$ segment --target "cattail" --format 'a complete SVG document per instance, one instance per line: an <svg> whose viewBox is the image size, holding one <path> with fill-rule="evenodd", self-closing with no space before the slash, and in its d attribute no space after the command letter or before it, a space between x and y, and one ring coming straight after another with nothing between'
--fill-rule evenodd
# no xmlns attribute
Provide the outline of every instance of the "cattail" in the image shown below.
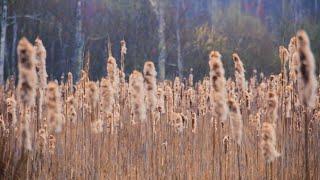
<svg viewBox="0 0 320 180"><path fill-rule="evenodd" d="M239 146L241 144L242 138L242 132L243 126L242 117L240 111L239 105L238 104L234 99L230 98L228 101L228 104L230 112L229 112L231 123L231 128L233 136L233 138Z"/></svg>
<svg viewBox="0 0 320 180"><path fill-rule="evenodd" d="M47 115L47 120L49 124L49 128L52 130L56 130L54 131L59 132L62 130L62 126L64 122L64 118L62 113L61 96L58 84L55 82L49 82L48 84L46 97Z"/></svg>
<svg viewBox="0 0 320 180"><path fill-rule="evenodd" d="M169 85L166 85L165 88L166 105L167 110L168 118L169 123L174 123L171 121L171 117L174 111L174 101L172 89Z"/></svg>
<svg viewBox="0 0 320 180"><path fill-rule="evenodd" d="M92 121L91 127L93 132L95 133L99 133L103 132L103 121L100 119L97 120L93 122Z"/></svg>
<svg viewBox="0 0 320 180"><path fill-rule="evenodd" d="M184 125L186 120L184 116L180 113L173 112L171 115L170 120L172 123L173 121L173 126L176 128L177 132L182 132L184 128Z"/></svg>
<svg viewBox="0 0 320 180"><path fill-rule="evenodd" d="M244 92L248 89L247 88L245 77L245 70L243 66L243 64L239 56L237 56L239 55L235 53L232 55L235 66L235 74L236 84L239 92Z"/></svg>
<svg viewBox="0 0 320 180"><path fill-rule="evenodd" d="M115 82L116 81L117 71L117 65L116 61L114 57L110 56L107 61L107 69L108 77L110 78L111 82Z"/></svg>
<svg viewBox="0 0 320 180"><path fill-rule="evenodd" d="M223 139L224 153L226 154L229 150L229 145L230 137L229 136L225 136Z"/></svg>
<svg viewBox="0 0 320 180"><path fill-rule="evenodd" d="M21 129L22 145L24 149L28 150L32 150L31 139L30 127L31 115L30 108L27 108L25 111L24 117L22 118L20 122L21 124Z"/></svg>
<svg viewBox="0 0 320 180"><path fill-rule="evenodd" d="M50 140L48 140L49 142L49 152L50 154L54 154L56 145L56 139L54 135L50 135L48 139Z"/></svg>
<svg viewBox="0 0 320 180"><path fill-rule="evenodd" d="M120 104L117 103L114 108L114 122L116 126L119 126L120 124L119 125L120 121Z"/></svg>
<svg viewBox="0 0 320 180"><path fill-rule="evenodd" d="M191 88L193 85L194 78L193 73L193 68L191 68L190 71L188 79L188 84Z"/></svg>
<svg viewBox="0 0 320 180"><path fill-rule="evenodd" d="M157 88L156 79L157 73L155 69L154 63L150 61L147 61L144 65L144 69L143 71L144 75L145 87L147 92L146 93L146 98L147 106L152 113L155 110L157 102L157 98L156 96L157 92Z"/></svg>
<svg viewBox="0 0 320 180"><path fill-rule="evenodd" d="M133 71L129 78L129 87L131 94L131 106L133 114L132 122L134 123L137 120L141 120L139 121L144 122L146 119L146 109L144 99L145 97L144 92L144 88L143 77L141 73L137 71Z"/></svg>
<svg viewBox="0 0 320 180"><path fill-rule="evenodd" d="M261 146L262 152L267 162L271 162L275 159L280 156L276 149L276 137L275 128L273 124L268 122L264 122L262 126L261 133L262 140L261 141Z"/></svg>
<svg viewBox="0 0 320 180"><path fill-rule="evenodd" d="M290 40L288 47L288 51L289 51L290 58L292 58L293 54L297 51L297 38L296 37L292 37Z"/></svg>
<svg viewBox="0 0 320 180"><path fill-rule="evenodd" d="M123 104L125 100L128 97L126 97L128 89L128 83L126 83L125 77L126 77L125 73L123 71L119 71L120 85L120 93L121 103Z"/></svg>
<svg viewBox="0 0 320 180"><path fill-rule="evenodd" d="M105 117L109 114L113 112L112 111L114 103L114 89L112 88L112 84L109 79L110 78L102 78L100 86L101 96L101 103L102 111Z"/></svg>
<svg viewBox="0 0 320 180"><path fill-rule="evenodd" d="M17 50L18 52L18 60L19 58L18 65L19 72L18 93L18 100L25 106L30 106L34 105L35 100L35 96L37 84L37 78L35 66L35 51L33 46L26 38L22 38L19 42Z"/></svg>
<svg viewBox="0 0 320 180"><path fill-rule="evenodd" d="M95 82L89 81L91 82L86 83L86 97L85 97L87 102L91 107L92 109L90 110L94 111L97 107L98 103L97 105L99 98L99 90Z"/></svg>
<svg viewBox="0 0 320 180"><path fill-rule="evenodd" d="M194 106L196 102L195 97L195 89L194 91L193 87L189 87L187 91L186 90L187 107L189 108L193 106L193 104Z"/></svg>
<svg viewBox="0 0 320 180"><path fill-rule="evenodd" d="M7 98L6 103L7 103L7 107L8 119L10 125L13 126L15 125L17 121L16 110L16 101L14 97L14 96Z"/></svg>
<svg viewBox="0 0 320 180"><path fill-rule="evenodd" d="M0 115L0 134L1 136L4 131L5 133L6 127L6 126L2 115Z"/></svg>
<svg viewBox="0 0 320 180"><path fill-rule="evenodd" d="M276 122L278 118L278 98L275 92L274 94L274 91L269 91L267 99L267 104L266 115L268 122L275 124L276 124Z"/></svg>
<svg viewBox="0 0 320 180"><path fill-rule="evenodd" d="M124 58L126 57L124 57L127 53L127 49L125 40L123 40L120 42L121 48L121 71L124 72L124 63L125 65Z"/></svg>
<svg viewBox="0 0 320 180"><path fill-rule="evenodd" d="M8 98L9 97L10 97L14 95L15 89L15 76L11 76L7 79L5 87L5 92Z"/></svg>
<svg viewBox="0 0 320 180"><path fill-rule="evenodd" d="M291 80L295 81L297 77L299 61L298 58L298 56L295 56L297 49L297 39L296 37L292 37L288 46L289 56L289 76Z"/></svg>
<svg viewBox="0 0 320 180"><path fill-rule="evenodd" d="M83 70L88 74L90 74L90 51L87 51L85 54L84 61L84 65Z"/></svg>
<svg viewBox="0 0 320 180"><path fill-rule="evenodd" d="M41 128L38 133L38 144L40 152L43 153L45 152L47 145L47 141L48 135L46 130L47 129Z"/></svg>
<svg viewBox="0 0 320 180"><path fill-rule="evenodd" d="M120 82L119 75L119 69L118 69L116 61L114 57L110 56L107 61L107 69L108 77L112 85L114 91L114 95L117 101L117 97L119 96L118 92L119 88L119 80Z"/></svg>
<svg viewBox="0 0 320 180"><path fill-rule="evenodd" d="M121 53L123 54L127 54L127 49L125 40L123 40L120 42L121 46Z"/></svg>
<svg viewBox="0 0 320 180"><path fill-rule="evenodd" d="M227 119L228 109L226 101L227 94L226 93L226 86L225 73L222 62L221 61L221 57L220 53L216 51L212 51L210 54L210 59L209 63L210 69L210 73L211 93L211 103L214 108L215 111L218 119L222 121L224 121Z"/></svg>
<svg viewBox="0 0 320 180"><path fill-rule="evenodd" d="M81 77L78 83L80 85L82 85L88 82L89 82L89 78L87 72L83 70L81 70Z"/></svg>
<svg viewBox="0 0 320 180"><path fill-rule="evenodd" d="M68 115L68 120L73 123L75 123L77 118L77 114L76 109L77 105L76 102L77 104L76 100L73 95L72 95L68 97L66 102Z"/></svg>
<svg viewBox="0 0 320 180"><path fill-rule="evenodd" d="M192 132L195 133L197 129L197 117L196 113L192 112L191 113L191 118L192 128Z"/></svg>
<svg viewBox="0 0 320 180"><path fill-rule="evenodd" d="M74 91L73 86L73 76L71 72L68 72L67 77L67 94L69 97L72 93L73 95L73 89Z"/></svg>
<svg viewBox="0 0 320 180"><path fill-rule="evenodd" d="M164 92L163 88L159 87L158 86L157 93L157 108L158 112L162 114L165 113L165 105L164 96Z"/></svg>
<svg viewBox="0 0 320 180"><path fill-rule="evenodd" d="M287 87L286 85L284 97L285 99L284 103L286 112L285 111L286 117L286 118L290 118L291 116L292 107L291 105L291 101L292 97L291 99L292 86L290 85L288 85Z"/></svg>
<svg viewBox="0 0 320 180"><path fill-rule="evenodd" d="M310 41L308 36L306 32L302 30L297 32L297 44L298 50L296 54L298 54L300 67L299 65L299 74L298 76L300 92L300 98L303 104L308 107L314 107L316 98L316 92L318 84L316 79L315 72L315 62L313 54L310 47Z"/></svg>
<svg viewBox="0 0 320 180"><path fill-rule="evenodd" d="M280 46L279 49L279 55L281 62L281 72L282 72L281 76L282 76L281 80L282 84L281 82L282 86L284 82L285 83L287 79L287 74L286 65L289 60L289 52L284 46Z"/></svg>
<svg viewBox="0 0 320 180"><path fill-rule="evenodd" d="M179 77L175 77L173 88L174 98L174 107L175 109L178 108L181 103L181 90L182 90L180 78Z"/></svg>
<svg viewBox="0 0 320 180"><path fill-rule="evenodd" d="M267 93L266 94L267 90L267 86L265 82L261 82L257 88L257 92L258 104L259 106L263 106L265 103L264 104L265 100L265 97Z"/></svg>
<svg viewBox="0 0 320 180"><path fill-rule="evenodd" d="M279 55L281 62L282 65L285 66L289 59L289 52L284 46L280 46L279 49Z"/></svg>
<svg viewBox="0 0 320 180"><path fill-rule="evenodd" d="M255 114L250 114L249 119L251 126L255 128L257 130L259 130L261 126L261 121L260 123L261 118L261 114L262 113L258 112Z"/></svg>
<svg viewBox="0 0 320 180"><path fill-rule="evenodd" d="M38 73L39 83L39 88L43 88L42 89L46 88L47 84L47 77L48 77L46 69L46 59L47 55L45 47L44 47L41 39L37 38L35 41L35 46L36 60L37 60L36 64L36 68Z"/></svg>
<svg viewBox="0 0 320 180"><path fill-rule="evenodd" d="M206 113L207 107L207 96L203 85L201 84L199 84L198 89L198 94L199 98L198 96L200 102L199 103L198 108L200 112L201 115L204 115Z"/></svg>

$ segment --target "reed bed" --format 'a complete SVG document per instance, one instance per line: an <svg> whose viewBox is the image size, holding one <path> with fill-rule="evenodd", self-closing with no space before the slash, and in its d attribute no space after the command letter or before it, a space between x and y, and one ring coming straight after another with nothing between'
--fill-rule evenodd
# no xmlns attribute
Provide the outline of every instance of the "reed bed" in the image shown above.
<svg viewBox="0 0 320 180"><path fill-rule="evenodd" d="M18 44L19 71L18 84L15 86L15 78L10 78L0 90L0 179L320 179L320 136L320 104L318 83L319 79L315 74L315 64L307 34L301 30L291 40L287 50L283 45L278 49L281 63L281 73L266 77L254 75L246 80L245 73L245 66L236 52L232 57L223 59L218 51L212 51L208 57L210 70L207 77L197 83L193 81L192 68L186 83L178 77L173 81L167 80L158 82L156 68L152 61L147 61L142 72L136 70L126 78L124 65L127 49L125 41L121 41L121 60L119 69L116 60L110 52L106 62L107 76L98 81L91 81L88 76L89 66L84 69L78 82L73 82L73 77L70 72L65 81L48 81L45 67L46 51L41 39L36 39L34 46L24 37ZM235 66L235 75L226 80L222 63L228 59L233 59Z"/></svg>

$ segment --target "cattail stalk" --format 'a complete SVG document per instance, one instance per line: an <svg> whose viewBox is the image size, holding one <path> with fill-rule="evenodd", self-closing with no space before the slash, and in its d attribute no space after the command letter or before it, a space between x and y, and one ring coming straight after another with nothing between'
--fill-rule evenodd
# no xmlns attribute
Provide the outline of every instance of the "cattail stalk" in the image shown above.
<svg viewBox="0 0 320 180"><path fill-rule="evenodd" d="M245 70L243 66L243 64L238 54L235 53L232 55L235 67L235 75L236 83L238 91L239 92L243 95L243 93L247 91L247 86L245 78Z"/></svg>
<svg viewBox="0 0 320 180"><path fill-rule="evenodd" d="M38 92L37 103L37 111L38 117L37 128L38 130L40 122L42 119L43 110L44 94L45 90L47 86L47 79L48 75L46 69L46 61L47 53L45 48L40 38L37 38L35 41L35 45L34 45L36 56L36 67L38 78L38 89L37 94Z"/></svg>
<svg viewBox="0 0 320 180"><path fill-rule="evenodd" d="M304 131L305 135L305 169L306 179L310 179L309 164L309 120L308 116L309 110L315 106L316 95L318 83L316 79L315 70L315 62L313 54L310 47L310 41L308 36L305 31L302 30L297 32L297 46L298 50L295 55L295 56L299 58L299 67L298 78L299 92L300 99L304 106L306 110L305 115L305 127Z"/></svg>
<svg viewBox="0 0 320 180"><path fill-rule="evenodd" d="M212 51L210 54L210 59L209 63L210 69L210 74L211 94L211 103L213 107L218 119L223 122L227 119L228 112L227 99L226 101L227 96L226 89L226 84L225 73L221 59L221 54L217 51Z"/></svg>
<svg viewBox="0 0 320 180"><path fill-rule="evenodd" d="M22 38L19 42L17 50L18 52L18 57L19 61L18 62L19 75L18 90L18 100L22 105L22 110L23 114L21 123L23 147L27 150L31 150L30 124L29 126L30 120L30 108L34 105L35 101L35 96L37 85L36 65L35 60L35 50L33 46L26 38Z"/></svg>
<svg viewBox="0 0 320 180"><path fill-rule="evenodd" d="M145 86L146 92L146 103L149 110L153 126L153 131L155 132L156 119L155 118L155 113L157 102L157 84L156 79L157 73L153 62L149 61L145 62L143 71L144 77Z"/></svg>
<svg viewBox="0 0 320 180"><path fill-rule="evenodd" d="M46 94L47 118L48 124L51 131L53 130L57 132L58 133L62 131L62 126L64 123L64 117L62 113L62 104L60 90L58 84L55 82L49 82L48 85Z"/></svg>

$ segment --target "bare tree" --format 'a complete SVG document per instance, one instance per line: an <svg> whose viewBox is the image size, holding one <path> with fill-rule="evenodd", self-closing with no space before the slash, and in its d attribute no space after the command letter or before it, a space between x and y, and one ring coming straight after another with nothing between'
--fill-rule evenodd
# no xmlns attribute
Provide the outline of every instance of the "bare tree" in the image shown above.
<svg viewBox="0 0 320 180"><path fill-rule="evenodd" d="M181 44L180 27L180 23L179 19L180 13L180 2L181 4L180 0L177 0L177 8L176 17L175 22L176 20L176 29L177 45L177 61L179 77L182 78L183 76L183 64L181 48Z"/></svg>
<svg viewBox="0 0 320 180"><path fill-rule="evenodd" d="M4 80L4 66L5 58L6 42L6 38L7 24L8 8L8 4L7 0L3 0L2 8L1 25L1 30L0 41L1 45L0 50L0 84L3 84Z"/></svg>
<svg viewBox="0 0 320 180"><path fill-rule="evenodd" d="M82 67L83 56L84 42L84 38L82 30L82 1L80 0L77 3L76 23L75 42L75 46L74 53L71 64L72 64L72 72L74 76L75 80L78 80L80 76L80 72Z"/></svg>
<svg viewBox="0 0 320 180"><path fill-rule="evenodd" d="M163 6L164 4L162 0L149 0L157 17L159 24L158 32L159 42L159 48L160 52L158 60L159 72L159 78L160 80L164 80L166 71L165 72L166 58L167 54L166 50L165 37L165 25L166 27L164 15L164 10Z"/></svg>
<svg viewBox="0 0 320 180"><path fill-rule="evenodd" d="M11 58L10 67L11 65L12 70L11 74L16 75L16 53L17 39L18 29L18 25L16 15L14 15L13 18L13 23L12 21L13 26L12 39Z"/></svg>

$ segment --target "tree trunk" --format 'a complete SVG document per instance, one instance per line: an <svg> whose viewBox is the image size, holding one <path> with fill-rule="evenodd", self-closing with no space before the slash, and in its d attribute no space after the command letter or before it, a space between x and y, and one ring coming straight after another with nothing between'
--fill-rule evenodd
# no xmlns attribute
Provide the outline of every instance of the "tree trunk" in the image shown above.
<svg viewBox="0 0 320 180"><path fill-rule="evenodd" d="M318 14L318 0L314 0L314 13L315 21L317 21L317 16L318 16L317 12Z"/></svg>
<svg viewBox="0 0 320 180"><path fill-rule="evenodd" d="M160 42L159 43L160 54L159 55L159 76L160 80L164 80L166 75L165 67L166 61L166 52L165 35L165 24L164 13L164 9L163 9L161 1L159 1L159 13L158 17L159 21L159 26L158 33Z"/></svg>
<svg viewBox="0 0 320 180"><path fill-rule="evenodd" d="M176 29L177 45L177 57L178 73L181 80L183 76L183 63L181 49L181 44L180 27L179 17L180 15L180 2L179 0L177 1L177 5L176 22L176 27L177 25Z"/></svg>
<svg viewBox="0 0 320 180"><path fill-rule="evenodd" d="M217 4L216 0L211 0L211 8L209 8L209 10L211 18L211 23L214 23L215 15L214 17L215 12L217 9Z"/></svg>
<svg viewBox="0 0 320 180"><path fill-rule="evenodd" d="M0 50L0 84L3 84L4 82L4 67L5 57L6 43L6 39L7 21L7 15L8 11L7 0L3 0L2 12L1 23L1 34L0 41L1 45Z"/></svg>
<svg viewBox="0 0 320 180"><path fill-rule="evenodd" d="M65 42L64 44L63 38L63 34L62 36L63 30L63 26L61 22L59 22L58 25L58 33L59 43L60 53L60 57L59 64L61 65L65 65L61 70L61 72L65 74L66 76L69 71L70 73L70 71L67 60L66 59L66 52L67 46Z"/></svg>
<svg viewBox="0 0 320 180"><path fill-rule="evenodd" d="M75 46L74 55L72 59L72 71L75 82L76 81L78 80L80 76L80 72L82 67L83 57L84 39L83 33L82 30L82 1L80 0L77 3L76 25L75 40Z"/></svg>
<svg viewBox="0 0 320 180"><path fill-rule="evenodd" d="M149 0L157 17L159 24L158 32L159 44L158 43L160 53L159 54L158 62L159 72L159 78L160 80L164 80L165 79L165 75L166 55L165 33L165 25L164 12L162 0Z"/></svg>
<svg viewBox="0 0 320 180"><path fill-rule="evenodd" d="M18 25L16 18L16 15L14 15L13 22L13 27L12 40L11 57L11 63L10 65L12 69L12 73L15 77L16 75L16 67L17 69L16 64L17 66L16 61L16 53L17 41Z"/></svg>

